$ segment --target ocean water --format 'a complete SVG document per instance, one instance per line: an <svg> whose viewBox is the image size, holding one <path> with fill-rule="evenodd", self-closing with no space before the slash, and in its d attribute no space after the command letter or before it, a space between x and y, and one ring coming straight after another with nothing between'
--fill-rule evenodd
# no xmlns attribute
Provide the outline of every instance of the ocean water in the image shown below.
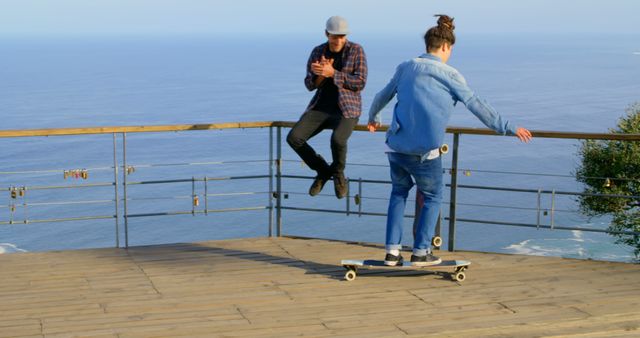
<svg viewBox="0 0 640 338"><path fill-rule="evenodd" d="M253 38L185 37L181 38L9 39L0 40L0 104L1 129L27 129L125 125L186 124L240 121L297 120L312 96L303 86L304 70L309 51L324 39L320 36ZM459 36L450 64L460 70L471 86L506 118L532 130L604 132L613 127L629 105L640 100L640 40L638 36L469 36ZM268 129L135 134L127 135L127 162L137 169L128 179L136 181L268 174ZM0 226L0 253L114 246L116 230L114 220L26 223L21 220L114 214L113 186L90 188L27 191L28 208L18 205L12 213L10 197L0 204L0 221L16 220L14 224ZM470 171L459 177L459 184L580 192L582 188L572 177L578 162L579 141L538 139L525 146L512 138L462 135L459 166ZM0 139L0 188L112 182L113 140L111 135ZM633 259L632 248L615 244L612 236L579 231L545 230L459 222L456 239L458 249L627 261ZM267 210L199 215L129 218L129 245L260 236L268 234ZM385 217L334 214L284 210L282 233L383 243ZM506 193L461 189L458 193L457 217L507 222L536 223L537 194ZM362 44L368 56L369 78L363 97L365 115L376 92L386 84L398 63L423 53L424 46L418 33L415 37L352 36L353 40ZM191 210L192 183L188 182L162 185L138 185L129 187L129 214ZM383 134L358 133L351 137L347 175L352 178L388 180ZM257 207L268 205L268 183L265 179L208 182L209 208ZM319 198L305 196L310 180L290 179L282 184L288 196L283 205L344 210L347 202L333 198L331 183ZM607 217L588 218L580 214L574 197L556 197L555 225L606 229ZM362 211L385 212L389 185L363 184ZM313 175L283 143L284 174ZM449 125L482 127L481 123L462 107L458 107ZM89 168L89 181L63 179L62 170ZM328 133L322 133L310 142L326 157L330 157ZM406 219L404 244L411 245L411 218ZM122 165L122 138L118 138L118 162ZM390 121L392 104L383 112L383 121ZM551 208L550 195L543 195L543 208ZM122 246L124 225L121 218L118 230ZM196 194L203 195L203 184L195 184ZM549 224L551 215L542 215L542 223ZM450 156L444 156L445 166L450 167ZM448 215L448 205L443 204L443 215ZM351 200L350 210L358 210Z"/></svg>

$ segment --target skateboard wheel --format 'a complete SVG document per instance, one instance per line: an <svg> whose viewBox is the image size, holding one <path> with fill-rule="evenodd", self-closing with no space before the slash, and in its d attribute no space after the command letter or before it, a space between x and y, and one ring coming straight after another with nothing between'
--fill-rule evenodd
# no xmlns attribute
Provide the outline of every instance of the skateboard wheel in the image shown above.
<svg viewBox="0 0 640 338"><path fill-rule="evenodd" d="M356 272L352 270L350 270L345 273L345 280L349 281L353 281L356 277Z"/></svg>
<svg viewBox="0 0 640 338"><path fill-rule="evenodd" d="M465 280L466 276L464 272L458 272L453 275L453 279L456 281L461 282Z"/></svg>
<svg viewBox="0 0 640 338"><path fill-rule="evenodd" d="M436 248L440 248L442 244L442 238L439 236L434 236L432 240L432 245L436 247Z"/></svg>

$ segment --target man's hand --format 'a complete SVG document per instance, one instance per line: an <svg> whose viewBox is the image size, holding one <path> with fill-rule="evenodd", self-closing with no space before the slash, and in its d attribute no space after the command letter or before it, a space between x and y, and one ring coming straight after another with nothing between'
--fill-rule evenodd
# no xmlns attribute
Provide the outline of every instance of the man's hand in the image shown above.
<svg viewBox="0 0 640 338"><path fill-rule="evenodd" d="M311 70L315 75L324 77L329 78L334 76L335 70L333 67L333 59L326 59L323 55L320 60L311 64Z"/></svg>
<svg viewBox="0 0 640 338"><path fill-rule="evenodd" d="M517 129L516 134L516 138L517 136L520 140L521 141L527 143L532 139L532 135L530 131L524 128L521 127Z"/></svg>
<svg viewBox="0 0 640 338"><path fill-rule="evenodd" d="M375 132L377 128L379 128L381 124L378 122L369 122L367 126L369 131L373 133L374 132Z"/></svg>

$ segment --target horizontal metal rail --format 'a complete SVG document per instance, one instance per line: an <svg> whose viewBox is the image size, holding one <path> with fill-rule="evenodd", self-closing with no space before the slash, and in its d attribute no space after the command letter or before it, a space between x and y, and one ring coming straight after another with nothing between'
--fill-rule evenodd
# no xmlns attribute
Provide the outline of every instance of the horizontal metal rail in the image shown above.
<svg viewBox="0 0 640 338"><path fill-rule="evenodd" d="M387 184L389 184L392 182L388 180L378 180L360 179L362 180L357 180L355 181L360 181L363 183ZM316 178L311 176L293 175L281 175L282 178L306 179L314 179Z"/></svg>
<svg viewBox="0 0 640 338"><path fill-rule="evenodd" d="M239 176L217 177L196 178L180 179L163 180L143 181L128 181L126 185L137 185L154 184L177 183L205 182L229 180L254 179L269 178L269 175L249 175L247 176Z"/></svg>
<svg viewBox="0 0 640 338"><path fill-rule="evenodd" d="M467 169L461 168L457 170L462 172L475 173L503 174L509 175L524 176L536 176L547 177L570 178L574 179L577 177L574 175L568 175L545 173L520 172L506 171L493 170L471 169ZM594 179L607 180L607 179L619 181L640 181L640 179L623 177L609 177L587 176L581 176L582 178L587 179Z"/></svg>
<svg viewBox="0 0 640 338"><path fill-rule="evenodd" d="M84 188L107 187L113 187L115 183L111 182L105 183L94 183L88 184L66 185L42 186L22 186L18 188L24 188L25 191L47 190L56 189L71 189ZM11 188L2 188L0 190L11 191ZM14 187L17 188L19 187Z"/></svg>
<svg viewBox="0 0 640 338"><path fill-rule="evenodd" d="M521 172L508 171L490 170L475 169L463 168L459 168L458 171L465 173L481 173L498 174L509 175L532 176L548 177L569 178L575 179L575 175L567 175L547 173ZM623 177L609 177L587 176L582 177L588 179L610 180L623 181L640 181L640 179L631 178ZM381 167L388 168L389 164L356 163L348 162L349 166L377 167ZM282 162L289 163L301 163L301 160L282 160ZM450 172L451 168L443 168L443 172Z"/></svg>
<svg viewBox="0 0 640 338"><path fill-rule="evenodd" d="M459 205L476 207L491 208L504 209L511 210L515 210L538 211L542 211L550 209L548 208L541 208L521 207L505 205L490 205L482 204L466 203L462 203L458 202L457 204ZM580 210L561 209L555 208L554 211L559 212L576 213Z"/></svg>
<svg viewBox="0 0 640 338"><path fill-rule="evenodd" d="M150 213L128 214L127 217L132 218L148 217L163 216L186 215L199 214L213 213L230 212L245 211L266 210L270 208L267 206L256 206L254 207L241 207L235 208L213 209L200 210L192 211L193 210L185 211L164 212Z"/></svg>
<svg viewBox="0 0 640 338"><path fill-rule="evenodd" d="M113 219L117 216L113 215L107 215L103 216L94 216L78 217L62 218L40 219L26 220L16 221L18 220L10 221L0 221L0 225L23 224L42 223L57 222L80 221L92 220L109 219Z"/></svg>
<svg viewBox="0 0 640 338"><path fill-rule="evenodd" d="M188 166L194 166L217 165L235 164L258 163L265 163L269 160L245 160L243 161L221 161L199 162L194 162L172 163L164 163L142 164L137 164L131 163L130 166L137 168L148 168L165 167Z"/></svg>
<svg viewBox="0 0 640 338"><path fill-rule="evenodd" d="M20 175L29 174L59 174L70 168L65 169L49 169L35 170L13 171L0 171L0 175L5 175L22 174ZM102 171L113 170L113 167L95 167L93 168L82 168L83 170L92 171Z"/></svg>
<svg viewBox="0 0 640 338"><path fill-rule="evenodd" d="M296 122L280 121L264 121L260 122L243 122L199 124L156 125L140 126L116 126L72 128L38 129L4 130L0 130L0 138L8 138L42 136L79 135L100 134L127 133L166 132L196 131L209 130L238 129L243 129L277 127L290 128L294 126ZM532 135L537 138L572 139L580 139L634 141L640 141L640 134L591 133L547 131L532 131ZM451 126L446 129L447 133L466 135L474 135L501 136L488 128L477 128L459 127ZM360 131L368 131L367 125L357 125L353 130ZM378 132L384 132L388 129L388 125L383 125L375 131Z"/></svg>
<svg viewBox="0 0 640 338"><path fill-rule="evenodd" d="M387 216L387 213L365 212L364 211L360 212L356 212L344 210L331 209L313 208L294 207L286 206L282 206L283 211L284 210L306 211L317 212L321 212L341 214L350 215L356 215L379 216ZM411 218L415 217L415 215L404 214L404 218Z"/></svg>
<svg viewBox="0 0 640 338"><path fill-rule="evenodd" d="M46 202L18 203L11 205L0 205L0 208L9 208L16 207L14 208L37 206L71 205L100 204L109 204L114 202L116 200L90 200L86 201L68 201ZM164 200L188 200L192 199L192 195L184 195L182 196L156 197L130 197L126 199L129 201ZM203 194L197 196L217 197L240 196L260 195L269 194L268 190L263 192L237 192L229 193ZM122 201L125 199L119 199Z"/></svg>
<svg viewBox="0 0 640 338"><path fill-rule="evenodd" d="M554 194L558 195L581 196L599 197L616 198L620 198L639 199L640 196L632 195L607 194L603 194L587 193L566 191L548 190L525 189L519 188L513 188L501 187L489 186L467 185L458 185L458 188L474 189L479 190L490 190L497 191L514 192L535 193Z"/></svg>
<svg viewBox="0 0 640 338"><path fill-rule="evenodd" d="M130 164L129 167L134 167L138 169L143 168L170 167L187 166L223 165L232 164L259 163L265 163L269 160L245 160L243 161L221 161L199 162L169 163L139 164ZM11 171L0 171L0 175L9 175L42 174L59 174L70 169L49 169L33 170ZM81 169L89 172L102 171L113 171L114 167L95 167L93 168L83 168ZM122 165L120 168L126 169Z"/></svg>
<svg viewBox="0 0 640 338"><path fill-rule="evenodd" d="M275 122L235 122L231 123L195 124L161 125L139 126L118 126L96 127L74 128L39 129L17 130L0 130L0 138L15 137L46 136L79 135L89 135L123 133L169 132L189 131L252 128L264 128L273 126Z"/></svg>
<svg viewBox="0 0 640 338"><path fill-rule="evenodd" d="M177 195L179 196L155 197L128 197L127 200L130 201L142 201L165 200L192 200L195 195ZM267 191L262 192L238 192L228 193L206 194L196 194L195 196L217 197L240 196L264 195L270 193Z"/></svg>
<svg viewBox="0 0 640 338"><path fill-rule="evenodd" d="M116 200L91 200L87 201L69 201L47 202L43 202L21 203L13 205L4 205L0 206L0 207L4 208L19 207L42 206L66 205L73 205L96 204L103 204L112 203Z"/></svg>

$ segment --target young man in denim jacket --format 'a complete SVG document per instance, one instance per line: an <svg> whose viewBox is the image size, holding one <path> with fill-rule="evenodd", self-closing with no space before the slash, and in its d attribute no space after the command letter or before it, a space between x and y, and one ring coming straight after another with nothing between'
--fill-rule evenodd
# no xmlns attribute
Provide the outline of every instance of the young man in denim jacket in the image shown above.
<svg viewBox="0 0 640 338"><path fill-rule="evenodd" d="M314 48L308 60L305 84L308 90L316 92L305 112L287 136L287 142L311 169L316 171L316 177L309 190L311 197L319 194L326 182L333 176L336 197L341 198L347 196L347 184L344 172L346 164L347 142L362 112L361 93L365 86L367 75L367 63L363 48L359 45L347 40L346 36L349 32L346 20L338 16L333 16L327 21L325 33L328 41ZM306 142L324 129L332 129L331 141L332 165L329 164Z"/></svg>
<svg viewBox="0 0 640 338"><path fill-rule="evenodd" d="M392 266L402 264L401 247L403 214L408 193L415 181L420 193L424 196L424 202L415 235L411 264L418 266L439 264L442 260L431 253L431 240L434 234L442 196L443 184L442 164L439 150L443 142L447 124L456 102L461 102L487 126L502 135L514 135L524 142L528 142L532 136L526 128L517 128L511 123L503 119L489 104L482 100L469 88L461 74L455 69L447 65L455 40L453 19L445 15L439 15L438 25L429 29L425 35L427 53L399 65L391 81L376 95L369 112L369 130L373 132L380 126L380 112L393 97L397 95L397 102L386 138L392 186L387 219L385 264Z"/></svg>

